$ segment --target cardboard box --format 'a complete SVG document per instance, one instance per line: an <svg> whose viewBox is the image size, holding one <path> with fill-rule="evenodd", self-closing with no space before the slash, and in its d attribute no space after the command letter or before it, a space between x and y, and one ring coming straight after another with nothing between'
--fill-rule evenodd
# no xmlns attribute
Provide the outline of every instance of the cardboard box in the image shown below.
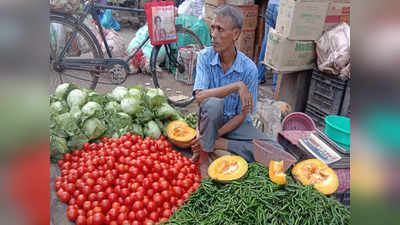
<svg viewBox="0 0 400 225"><path fill-rule="evenodd" d="M281 0L277 19L276 28L279 33L283 35L292 40L315 40L319 39L322 34L329 4L329 0Z"/></svg>
<svg viewBox="0 0 400 225"><path fill-rule="evenodd" d="M234 5L237 6L250 5L254 5L254 2L256 1L252 0L226 0L226 4Z"/></svg>
<svg viewBox="0 0 400 225"><path fill-rule="evenodd" d="M243 16L243 24L242 28L243 30L247 30L256 29L257 25L258 11L258 6L256 5L252 5L250 6L239 6L237 7L241 9ZM213 5L207 4L205 4L205 13L204 17L205 17L210 20L214 19L215 15L214 12L217 7Z"/></svg>
<svg viewBox="0 0 400 225"><path fill-rule="evenodd" d="M224 0L205 0L205 3L208 4L215 6L218 6L226 4L226 1Z"/></svg>
<svg viewBox="0 0 400 225"><path fill-rule="evenodd" d="M342 22L346 22L350 25L350 13L351 3L344 3L330 2L329 5L326 18L325 17L324 31L328 30L338 24Z"/></svg>
<svg viewBox="0 0 400 225"><path fill-rule="evenodd" d="M255 30L242 30L242 31L239 37L235 44L238 49L251 59L253 59L254 51L255 32Z"/></svg>
<svg viewBox="0 0 400 225"><path fill-rule="evenodd" d="M270 27L268 38L268 40L264 63L276 71L282 72L301 71L310 69L315 66L315 60L316 56L315 49L315 45L313 41L308 41L290 40L286 37L279 33L274 29Z"/></svg>

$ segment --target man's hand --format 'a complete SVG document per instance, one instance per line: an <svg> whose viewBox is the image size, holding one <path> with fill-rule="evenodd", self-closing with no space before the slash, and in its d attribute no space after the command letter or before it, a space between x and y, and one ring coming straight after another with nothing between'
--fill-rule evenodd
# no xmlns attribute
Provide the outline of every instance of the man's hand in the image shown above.
<svg viewBox="0 0 400 225"><path fill-rule="evenodd" d="M239 83L239 88L238 92L242 103L242 113L244 113L247 115L248 112L252 112L253 110L253 102L252 97L246 85L242 82Z"/></svg>

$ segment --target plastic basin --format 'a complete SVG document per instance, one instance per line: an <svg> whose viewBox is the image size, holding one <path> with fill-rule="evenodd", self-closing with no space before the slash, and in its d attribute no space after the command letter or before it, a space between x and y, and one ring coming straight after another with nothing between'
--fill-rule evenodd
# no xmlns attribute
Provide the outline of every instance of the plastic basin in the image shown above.
<svg viewBox="0 0 400 225"><path fill-rule="evenodd" d="M350 150L350 118L341 116L334 115L330 115L325 117L325 134L341 147L347 150Z"/></svg>

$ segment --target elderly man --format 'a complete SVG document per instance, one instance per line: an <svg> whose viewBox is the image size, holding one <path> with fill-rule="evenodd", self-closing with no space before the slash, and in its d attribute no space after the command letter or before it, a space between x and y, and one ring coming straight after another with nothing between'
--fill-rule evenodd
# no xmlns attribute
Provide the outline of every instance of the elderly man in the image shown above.
<svg viewBox="0 0 400 225"><path fill-rule="evenodd" d="M258 81L258 77L257 68L253 61L246 56L235 47L235 42L239 37L242 28L243 18L241 11L236 7L224 5L217 8L215 12L216 16L211 25L211 30L212 46L205 49L200 52L198 57L196 69L197 74L193 91L196 100L200 107L199 112L198 137L192 143L193 161L199 161L200 166L200 170L202 177L207 177L208 157L215 149L228 151L233 154L242 156L246 161L250 162L254 161L253 152L253 140L257 139L269 141L273 144L277 143L267 138L260 132L252 126L252 119L250 113L255 112L256 108Z"/></svg>

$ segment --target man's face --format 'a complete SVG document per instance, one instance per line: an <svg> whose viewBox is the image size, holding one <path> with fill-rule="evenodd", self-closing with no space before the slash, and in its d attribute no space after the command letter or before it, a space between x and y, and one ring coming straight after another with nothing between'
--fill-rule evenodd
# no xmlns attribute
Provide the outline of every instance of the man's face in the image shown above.
<svg viewBox="0 0 400 225"><path fill-rule="evenodd" d="M221 53L232 48L234 45L236 39L238 38L240 34L240 30L237 28L233 28L233 25L232 20L230 17L222 16L216 16L214 20L212 21L211 26L211 33L212 43L213 47L216 52Z"/></svg>

